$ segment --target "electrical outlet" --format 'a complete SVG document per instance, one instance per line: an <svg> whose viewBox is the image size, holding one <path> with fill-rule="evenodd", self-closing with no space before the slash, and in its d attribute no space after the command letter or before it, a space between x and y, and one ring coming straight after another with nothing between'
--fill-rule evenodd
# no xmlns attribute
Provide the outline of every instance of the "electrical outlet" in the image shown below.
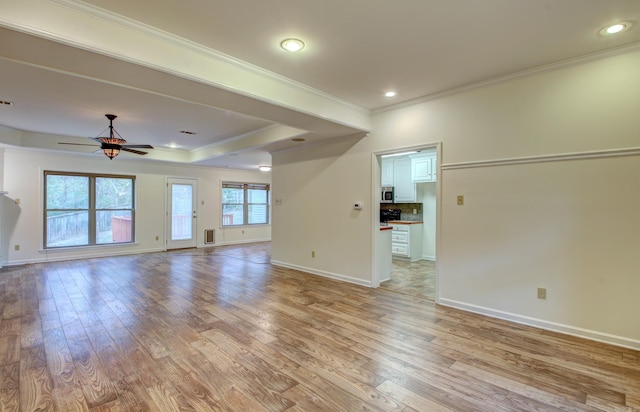
<svg viewBox="0 0 640 412"><path fill-rule="evenodd" d="M155 240L158 241L159 241L159 236L155 236Z"/></svg>
<svg viewBox="0 0 640 412"><path fill-rule="evenodd" d="M540 299L546 299L546 288L538 288L537 291L537 298Z"/></svg>
<svg viewBox="0 0 640 412"><path fill-rule="evenodd" d="M464 205L464 196L462 195L458 195L457 198L457 205Z"/></svg>
<svg viewBox="0 0 640 412"><path fill-rule="evenodd" d="M16 198L15 200L15 204L20 205L21 203L21 202L20 198Z"/></svg>
<svg viewBox="0 0 640 412"><path fill-rule="evenodd" d="M17 244L14 246L14 250L17 251L21 250L20 249L20 245L18 244Z"/></svg>
<svg viewBox="0 0 640 412"><path fill-rule="evenodd" d="M314 258L315 258L315 251L311 251L311 257Z"/></svg>

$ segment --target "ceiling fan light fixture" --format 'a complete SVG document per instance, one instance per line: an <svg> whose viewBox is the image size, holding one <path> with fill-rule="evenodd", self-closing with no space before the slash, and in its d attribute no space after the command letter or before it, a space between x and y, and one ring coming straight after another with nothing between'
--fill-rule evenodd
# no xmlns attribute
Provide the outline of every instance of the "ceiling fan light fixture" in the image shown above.
<svg viewBox="0 0 640 412"><path fill-rule="evenodd" d="M289 38L284 40L280 43L280 44L283 49L289 52L295 53L301 50L305 47L305 43L302 40L294 38Z"/></svg>
<svg viewBox="0 0 640 412"><path fill-rule="evenodd" d="M110 147L106 148L106 147L102 149L104 154L111 160L115 157L120 153L120 149L119 149L115 147Z"/></svg>
<svg viewBox="0 0 640 412"><path fill-rule="evenodd" d="M148 153L137 149L153 149L153 146L146 144L125 144L128 142L120 136L113 126L113 120L118 116L111 114L104 115L109 119L109 127L108 125L109 135L104 137L91 137L90 139L100 144L100 150L111 160L115 157L122 151L133 153L139 155L145 155ZM76 143L58 142L58 144L88 146L96 146L94 145Z"/></svg>
<svg viewBox="0 0 640 412"><path fill-rule="evenodd" d="M99 137L100 142L107 144L118 145L122 145L126 144L127 141L125 139L114 137Z"/></svg>

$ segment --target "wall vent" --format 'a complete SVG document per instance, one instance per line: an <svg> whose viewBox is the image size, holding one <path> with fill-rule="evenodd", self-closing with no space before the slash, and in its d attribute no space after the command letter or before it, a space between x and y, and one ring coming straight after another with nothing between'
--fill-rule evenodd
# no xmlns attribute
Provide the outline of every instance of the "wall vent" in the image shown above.
<svg viewBox="0 0 640 412"><path fill-rule="evenodd" d="M204 232L204 243L207 244L214 244L215 242L215 229L205 229Z"/></svg>

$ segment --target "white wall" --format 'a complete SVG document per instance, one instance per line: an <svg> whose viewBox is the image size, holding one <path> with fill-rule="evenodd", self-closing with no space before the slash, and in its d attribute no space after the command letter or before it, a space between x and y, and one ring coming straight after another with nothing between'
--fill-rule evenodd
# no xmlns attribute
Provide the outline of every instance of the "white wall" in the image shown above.
<svg viewBox="0 0 640 412"><path fill-rule="evenodd" d="M295 198L293 205L274 214L273 250L281 260L319 272L329 268L331 273L366 281L371 278L371 249L359 245L370 240L371 225L349 220L349 204L354 196L373 200L371 152L442 142L440 247L438 251L440 303L640 349L640 300L635 296L640 288L637 256L640 249L640 191L635 181L640 174L640 150L623 157L609 157L606 150L640 148L640 51L634 51L543 72L381 112L374 114L372 134L355 145L335 145L329 153L291 152L274 157L274 185L283 191L283 206ZM313 247L333 257L326 259L308 259L308 250ZM330 204L332 225L316 221ZM554 156L575 153L577 160L550 161ZM547 288L547 300L536 300L537 287ZM465 206L456 206L456 195L465 195ZM327 193L339 194L338 200L327 202ZM530 163L509 160L532 157ZM602 158L591 158L589 154L602 152Z"/></svg>
<svg viewBox="0 0 640 412"><path fill-rule="evenodd" d="M431 182L427 183L417 183L417 198L419 203L422 203L423 219L422 250L422 258L429 260L436 260L436 214L437 209L436 186L436 182Z"/></svg>
<svg viewBox="0 0 640 412"><path fill-rule="evenodd" d="M195 178L198 182L198 203L197 242L199 247L204 246L204 229L216 229L216 245L254 241L271 240L271 225L248 226L221 229L220 184L222 180L270 183L270 173L211 168L131 160L123 158L109 159L98 156L63 155L56 153L8 148L4 152L4 190L10 192L3 203L2 250L0 254L6 264L12 265L51 260L120 254L139 253L164 250L165 240L165 190L167 177ZM136 245L114 245L42 251L43 215L43 193L42 186L44 170L78 172L127 174L136 176L137 193L136 230ZM20 245L20 251L15 251L15 245ZM20 199L20 205L15 203L15 199Z"/></svg>
<svg viewBox="0 0 640 412"><path fill-rule="evenodd" d="M372 249L371 223L373 206L371 202L371 152L366 141L356 138L348 138L332 144L312 147L306 149L273 154L272 158L274 186L272 216L273 227L272 238L272 257L273 263L356 283L369 285L371 281L372 261ZM356 200L363 203L363 210L354 210L353 205Z"/></svg>

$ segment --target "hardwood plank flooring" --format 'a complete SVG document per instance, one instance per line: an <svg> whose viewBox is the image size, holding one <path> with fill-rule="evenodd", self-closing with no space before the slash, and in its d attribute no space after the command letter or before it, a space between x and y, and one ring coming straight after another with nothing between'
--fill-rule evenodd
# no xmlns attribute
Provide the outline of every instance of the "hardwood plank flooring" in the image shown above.
<svg viewBox="0 0 640 412"><path fill-rule="evenodd" d="M384 287L371 289L271 266L269 242L244 245L30 265L0 269L0 411L479 411L640 411L640 352L625 349L438 306L412 282L405 288ZM408 272L418 266L408 263L404 267Z"/></svg>

